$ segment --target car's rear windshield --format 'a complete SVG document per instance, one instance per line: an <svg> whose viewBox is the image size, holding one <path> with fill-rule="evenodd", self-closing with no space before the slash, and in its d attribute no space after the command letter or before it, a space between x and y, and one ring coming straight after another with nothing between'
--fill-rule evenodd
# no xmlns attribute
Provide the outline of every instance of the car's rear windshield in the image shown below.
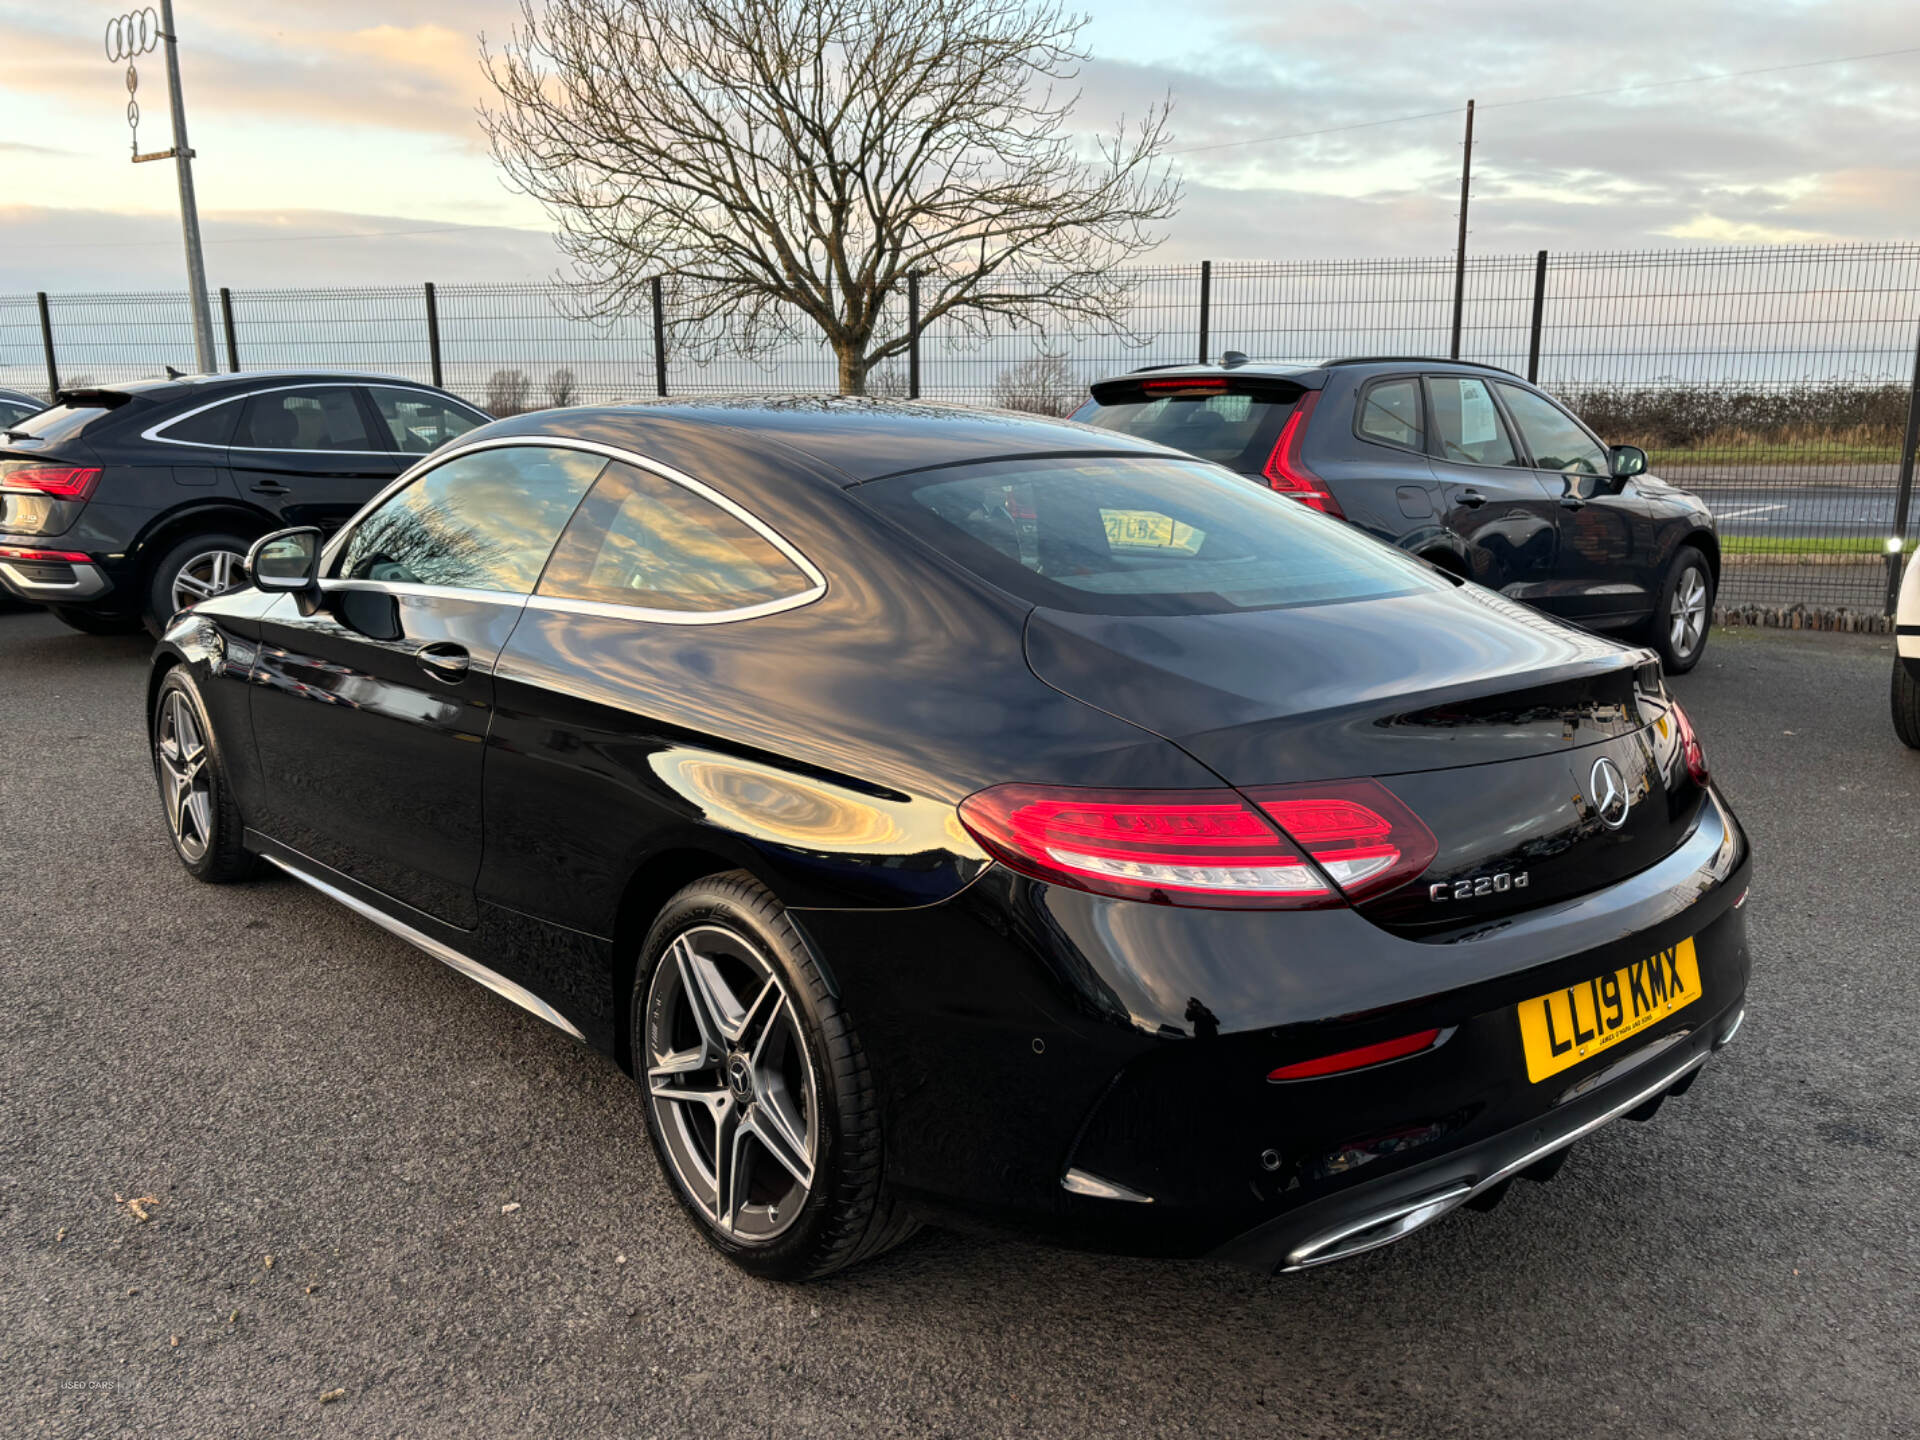
<svg viewBox="0 0 1920 1440"><path fill-rule="evenodd" d="M1259 473L1267 462L1284 421L1301 393L1269 390L1261 394L1242 391L1198 391L1159 395L1139 394L1092 401L1074 417L1085 423L1151 440L1245 473Z"/></svg>
<svg viewBox="0 0 1920 1440"><path fill-rule="evenodd" d="M1435 588L1445 583L1417 562L1378 541L1214 465L1148 456L1082 456L988 462L910 473L866 483L854 491L946 556L1030 603L1082 612L1147 615L1204 614L1341 602Z"/></svg>
<svg viewBox="0 0 1920 1440"><path fill-rule="evenodd" d="M36 437L50 444L76 437L93 422L110 413L109 407L99 406L58 404L5 426L6 434Z"/></svg>

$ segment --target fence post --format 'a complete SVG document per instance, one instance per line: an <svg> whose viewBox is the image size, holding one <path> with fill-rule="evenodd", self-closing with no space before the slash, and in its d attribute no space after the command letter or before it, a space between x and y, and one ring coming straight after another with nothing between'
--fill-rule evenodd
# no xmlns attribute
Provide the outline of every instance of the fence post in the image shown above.
<svg viewBox="0 0 1920 1440"><path fill-rule="evenodd" d="M432 383L437 388L444 388L441 344L435 285L431 282L424 282L424 290Z"/></svg>
<svg viewBox="0 0 1920 1440"><path fill-rule="evenodd" d="M236 335L231 293L230 288L222 286L219 291L220 302L229 369L233 373L238 373L240 368L237 359Z"/></svg>
<svg viewBox="0 0 1920 1440"><path fill-rule="evenodd" d="M921 356L920 275L918 271L908 273L907 286L909 336L908 369L908 398L918 400L921 392Z"/></svg>
<svg viewBox="0 0 1920 1440"><path fill-rule="evenodd" d="M662 278L656 275L651 282L651 290L656 387L658 397L666 397L668 393L663 284Z"/></svg>
<svg viewBox="0 0 1920 1440"><path fill-rule="evenodd" d="M37 292L38 311L43 342L44 356L49 387L48 396L50 404L55 402L60 388L53 341L47 292Z"/></svg>
<svg viewBox="0 0 1920 1440"><path fill-rule="evenodd" d="M1538 383L1538 375L1543 323L1544 299L1548 262L1548 252L1544 249L1537 252L1535 274L1527 378L1530 383Z"/></svg>
<svg viewBox="0 0 1920 1440"><path fill-rule="evenodd" d="M1202 260L1200 268L1200 281L1198 323L1198 364L1207 364L1209 346L1211 279L1211 260Z"/></svg>
<svg viewBox="0 0 1920 1440"><path fill-rule="evenodd" d="M1920 341L1917 341L1914 374L1909 397L1909 404L1891 537L1904 542L1909 521L1915 467L1915 451L1920 445ZM1907 560L1903 552L1889 550L1886 556L1888 579L1884 614L1892 617L1896 612L1903 566Z"/></svg>

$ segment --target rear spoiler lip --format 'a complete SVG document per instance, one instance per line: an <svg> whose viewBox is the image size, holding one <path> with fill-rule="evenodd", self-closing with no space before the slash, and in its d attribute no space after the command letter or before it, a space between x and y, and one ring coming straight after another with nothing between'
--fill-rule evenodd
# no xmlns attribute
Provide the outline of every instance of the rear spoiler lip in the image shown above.
<svg viewBox="0 0 1920 1440"><path fill-rule="evenodd" d="M1300 395L1319 387L1303 384L1297 378L1212 372L1190 376L1170 375L1163 373L1138 373L1097 381L1091 387L1092 398L1104 405L1145 393L1148 383L1176 394L1175 382L1192 381L1194 388L1232 394L1264 395L1276 399L1297 400Z"/></svg>
<svg viewBox="0 0 1920 1440"><path fill-rule="evenodd" d="M56 391L53 401L54 405L85 405L113 409L132 402L135 397L129 392L98 387L69 388Z"/></svg>

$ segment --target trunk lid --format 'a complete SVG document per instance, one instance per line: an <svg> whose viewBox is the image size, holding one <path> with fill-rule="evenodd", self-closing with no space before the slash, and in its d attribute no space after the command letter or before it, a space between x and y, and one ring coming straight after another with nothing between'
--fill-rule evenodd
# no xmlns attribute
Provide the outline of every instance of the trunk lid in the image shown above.
<svg viewBox="0 0 1920 1440"><path fill-rule="evenodd" d="M1696 819L1703 793L1686 771L1657 660L1567 627L1485 590L1469 588L1238 614L1121 616L1037 609L1028 622L1027 653L1034 672L1055 688L1170 739L1238 788L1363 777L1384 782L1433 832L1439 852L1422 875L1357 907L1378 923L1410 935L1449 932L1603 887L1658 862L1682 841ZM1626 797L1625 814L1600 809L1612 788Z"/></svg>

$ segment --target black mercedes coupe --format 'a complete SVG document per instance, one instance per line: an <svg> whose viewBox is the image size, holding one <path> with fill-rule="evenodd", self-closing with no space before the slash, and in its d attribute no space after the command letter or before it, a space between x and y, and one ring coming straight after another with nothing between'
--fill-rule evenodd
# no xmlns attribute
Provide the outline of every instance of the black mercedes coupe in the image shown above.
<svg viewBox="0 0 1920 1440"><path fill-rule="evenodd" d="M1683 1092L1744 1018L1748 846L1652 653L1575 630L1208 464L1124 434L1021 416L854 399L667 403L543 412L488 424L412 467L335 534L286 529L254 544L245 587L175 616L154 657L149 708L154 766L179 859L209 882L275 865L614 1058L646 1088L651 1138L679 1199L715 1247L754 1274L808 1279L880 1252L927 1220L999 1228L1089 1248L1297 1269L1365 1252L1557 1168L1576 1139Z"/></svg>

